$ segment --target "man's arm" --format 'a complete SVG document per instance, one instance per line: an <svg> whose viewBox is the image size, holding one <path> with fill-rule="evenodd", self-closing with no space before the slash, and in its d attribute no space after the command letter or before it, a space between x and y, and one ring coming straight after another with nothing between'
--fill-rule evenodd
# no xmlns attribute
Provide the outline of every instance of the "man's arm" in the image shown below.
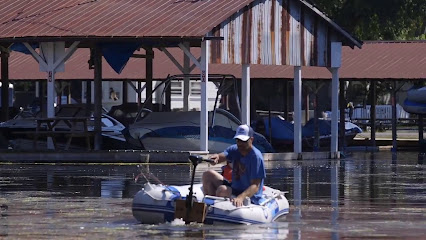
<svg viewBox="0 0 426 240"><path fill-rule="evenodd" d="M214 161L214 163L211 163L214 165L218 163L225 162L227 160L225 155L222 151L222 153L216 154L211 155L210 159Z"/></svg>
<svg viewBox="0 0 426 240"><path fill-rule="evenodd" d="M232 200L235 206L239 207L242 206L243 202L246 197L251 197L255 194L256 194L259 189L261 181L261 179L254 179L252 180L251 181L251 185L243 192L234 199Z"/></svg>

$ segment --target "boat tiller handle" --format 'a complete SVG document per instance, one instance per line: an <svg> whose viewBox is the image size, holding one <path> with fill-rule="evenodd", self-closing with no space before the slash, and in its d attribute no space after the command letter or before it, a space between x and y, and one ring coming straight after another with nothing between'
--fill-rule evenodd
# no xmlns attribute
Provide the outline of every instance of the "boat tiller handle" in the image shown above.
<svg viewBox="0 0 426 240"><path fill-rule="evenodd" d="M202 158L204 157L197 155L191 155L190 154L189 159L192 163L194 166L194 167L199 163L203 162L214 163L214 160Z"/></svg>

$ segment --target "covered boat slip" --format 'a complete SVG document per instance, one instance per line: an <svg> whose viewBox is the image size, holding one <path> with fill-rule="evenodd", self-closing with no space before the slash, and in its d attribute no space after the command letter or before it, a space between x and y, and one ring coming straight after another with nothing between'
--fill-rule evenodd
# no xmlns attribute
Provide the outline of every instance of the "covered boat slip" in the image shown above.
<svg viewBox="0 0 426 240"><path fill-rule="evenodd" d="M344 84L345 88L346 95L350 94L346 88L353 83L374 86L373 82L395 83L395 87L389 90L392 94L392 98L397 99L396 103L402 104L405 98L403 93L408 90L400 88L403 84L407 86L411 83L420 83L425 78L420 66L425 50L426 42L417 41L413 42L366 42L361 49L352 50L348 47L343 47L343 52L341 78ZM292 82L289 80L293 74L293 67L288 66L258 65L251 65L252 94L255 98L259 94L258 90L269 89L268 84L273 81L274 85L270 90L273 96L275 90L287 85L288 91L293 92L290 88ZM406 141L405 132L398 131L393 134L387 134L384 140L381 132L374 134L366 133L356 137L356 144L371 150L382 146L393 145L392 149L403 148L416 145L415 143ZM43 74L38 73L38 67L30 57L12 51L10 58L12 62L11 80L29 80L31 76L38 81L43 78ZM73 80L84 80L91 77L92 71L80 71L78 76L72 73L77 69L83 69L87 66L85 62L89 55L89 50L79 48L66 65L70 72L58 73L62 82L73 82ZM132 58L120 75L116 74L108 65L104 64L104 81L112 81L120 77L124 78L123 82L132 81L138 81L137 75L145 76L145 69L140 67L145 65L145 59L137 58ZM382 116L384 106L380 106L375 110L377 117L375 121L371 118L375 115L369 113L374 111L375 103L371 102L371 108L361 109L355 106L354 113L355 121L362 121L362 125L370 126L374 130L373 124L379 127L380 122L386 121L386 128L393 124L391 115ZM168 63L169 59L161 50L155 49L153 62L156 67L152 74L157 81L166 78L168 74L179 74L180 70L177 66ZM310 91L316 91L311 87L316 85L321 86L327 79L330 74L326 69L313 67L303 67L303 83L305 90L309 87ZM226 65L210 64L209 69L214 73L212 81L217 73L233 73L237 79L241 79L240 65L232 64ZM388 71L386 67L394 63L401 57L401 67L394 71ZM182 52L175 48L167 51L177 59L182 59ZM343 113L347 110L345 100L343 99L339 110ZM401 124L405 117L397 114L395 119ZM377 68L366 68L370 63L379 63ZM290 102L287 96L281 96L278 101ZM196 48L190 48L194 55L199 55L200 51ZM361 110L366 111L361 116L355 115ZM375 95L374 91L370 91L369 99ZM126 92L124 87L128 84L123 84L122 94ZM192 76L196 76L197 71L195 67ZM421 61L416 64L407 64L414 61ZM389 105L392 114L394 105ZM320 100L319 104L328 104L326 102ZM27 76L24 72L32 73ZM286 105L288 110L292 107ZM280 76L285 76L281 81ZM144 53L141 50L138 54ZM284 110L284 117L287 117Z"/></svg>
<svg viewBox="0 0 426 240"><path fill-rule="evenodd" d="M137 49L144 48L146 54L135 56L145 58L145 69L146 93L150 95L153 77L153 49L158 48L168 56L172 64L183 73L191 72L195 67L200 74L201 84L200 132L201 142L198 151L209 152L207 141L208 137L207 98L209 75L212 64L232 64L241 76L242 109L241 119L243 123L250 123L250 79L255 73L252 69L266 65L276 65L277 69L283 65L291 66L294 83L294 116L295 124L293 153L300 157L302 150L301 138L302 80L305 67L315 66L322 67L331 73L332 123L330 150L332 157L338 157L338 118L337 114L339 106L339 70L342 65L342 46L361 47L361 43L352 37L313 6L302 0L293 0L285 2L272 0L262 1L231 1L225 6L219 2L213 1L178 2L173 4L166 0L150 2L145 1L122 3L126 5L126 15L134 17L131 21L123 18L122 23L129 26L125 28L119 27L113 23L119 22L115 16L122 16L122 12L115 1L92 2L78 5L76 1L68 1L70 8L63 8L55 3L49 4L42 0L32 2L35 8L23 13L39 22L50 22L42 27L30 25L21 18L11 21L9 15L2 16L4 27L0 32L0 40L2 44L2 84L8 84L8 53L20 45L36 59L45 75L49 107L53 106L55 73L61 71L78 48L90 48L90 67L94 69L94 102L96 106L95 117L95 151L101 148L100 126L102 81L103 77L102 55L117 73L124 71L127 62ZM81 20L91 11L98 11L101 20L83 24ZM176 60L170 52L173 48L184 53L184 64ZM55 15L34 14L41 5L48 12L55 12ZM181 17L182 9L193 17ZM188 97L188 88L185 83L183 96ZM15 10L4 7L3 11L13 14ZM26 1L14 1L14 5L25 5ZM193 49L199 49L200 56L194 54ZM171 17L166 20L162 19L166 15ZM274 13L264 15L264 11ZM196 66L191 68L190 61ZM122 59L117 62L110 59ZM77 12L84 14L73 14Z"/></svg>

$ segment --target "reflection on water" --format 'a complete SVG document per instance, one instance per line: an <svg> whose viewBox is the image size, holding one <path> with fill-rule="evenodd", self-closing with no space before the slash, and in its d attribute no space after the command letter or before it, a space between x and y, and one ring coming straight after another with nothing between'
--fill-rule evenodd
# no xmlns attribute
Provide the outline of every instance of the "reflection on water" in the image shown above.
<svg viewBox="0 0 426 240"><path fill-rule="evenodd" d="M291 205L290 214L274 223L254 226L216 225L212 226L199 224L186 225L178 221L171 223L155 225L139 225L132 216L131 209L132 198L147 179L155 183L172 184L189 184L191 175L190 165L94 165L13 165L5 164L0 167L0 237L27 239L42 238L151 238L249 239L301 239L312 238L316 239L375 238L420 238L426 234L426 198L423 161L424 154L408 153L393 153L357 153L345 159L337 160L291 161L276 161L266 162L267 172L266 185L288 192L287 197ZM201 173L210 166L200 164L195 175L196 181L200 181Z"/></svg>

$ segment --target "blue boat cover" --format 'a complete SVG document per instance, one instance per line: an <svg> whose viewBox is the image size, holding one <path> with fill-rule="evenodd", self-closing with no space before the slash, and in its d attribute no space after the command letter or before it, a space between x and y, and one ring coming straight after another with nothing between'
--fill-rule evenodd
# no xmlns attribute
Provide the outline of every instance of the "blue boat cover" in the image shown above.
<svg viewBox="0 0 426 240"><path fill-rule="evenodd" d="M22 43L14 43L10 48L10 50L19 52L30 55L31 53L26 46ZM34 49L38 48L39 46L39 44L37 43L31 43L30 46Z"/></svg>
<svg viewBox="0 0 426 240"><path fill-rule="evenodd" d="M140 43L132 43L130 42L125 44L116 42L113 42L109 43L103 43L99 44L100 47L103 55L105 59L111 67L116 73L120 74L135 51L140 47Z"/></svg>
<svg viewBox="0 0 426 240"><path fill-rule="evenodd" d="M272 118L271 116L271 129L272 135L271 137L275 139L286 140L293 140L294 138L294 127L292 123L281 118L277 116L273 116ZM265 128L265 134L268 139L270 135L269 121L269 118L267 117L263 119L263 120Z"/></svg>
<svg viewBox="0 0 426 240"><path fill-rule="evenodd" d="M318 119L318 125L319 135L323 136L330 135L331 133L331 121ZM315 133L314 123L314 119L310 119L302 128L302 137L314 137Z"/></svg>
<svg viewBox="0 0 426 240"><path fill-rule="evenodd" d="M135 51L140 47L140 43L131 42L127 43L113 42L109 42L107 43L100 43L99 46L105 59L111 67L116 73L120 74ZM23 43L15 43L9 48L13 51L17 51L26 54L32 54ZM39 43L31 43L31 48L35 49L39 47Z"/></svg>

